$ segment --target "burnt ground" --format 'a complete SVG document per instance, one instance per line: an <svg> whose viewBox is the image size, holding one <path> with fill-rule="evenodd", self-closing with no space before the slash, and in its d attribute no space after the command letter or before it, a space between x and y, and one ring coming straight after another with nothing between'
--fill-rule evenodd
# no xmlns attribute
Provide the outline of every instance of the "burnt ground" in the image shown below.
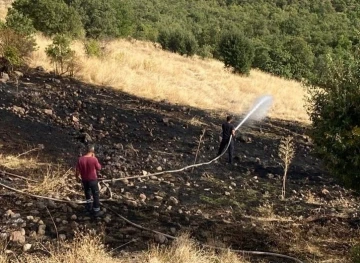
<svg viewBox="0 0 360 263"><path fill-rule="evenodd" d="M358 197L350 191L344 189L326 174L319 161L311 154L312 148L311 142L306 135L307 128L298 123L269 119L248 124L238 133L235 145L235 166L225 165L226 157L213 164L178 173L133 180L118 181L109 185L117 201L105 204L131 220L146 227L174 235L188 232L201 243L218 244L236 249L280 252L311 262L346 262L352 243L358 236ZM55 77L49 74L33 71L20 78L19 85L9 83L0 87L0 154L20 154L41 144L45 147L42 151L30 153L24 157L35 156L42 162L50 162L68 168L72 166L88 141L97 146L97 156L104 167L101 173L102 178L117 178L180 168L193 163L200 135L206 129L203 143L201 144L198 162L207 161L215 157L222 120L216 113L178 105L141 99L107 87L90 85L76 80ZM56 237L50 216L44 209L45 205L59 224L58 231L71 238L74 229L96 228L105 231L105 243L112 249L136 237L138 241L124 248L122 252L146 249L154 239L153 235L130 227L109 211L105 213L107 220L94 220L83 215L81 207L50 203L11 193L2 188L0 198L2 215L9 209L24 216L40 217L46 224L46 234L43 240ZM281 200L282 170L278 156L278 149L281 137L290 135L294 136L296 153L288 174L286 200ZM28 240L38 240L34 233L39 225L35 222L16 224L3 215L1 232L12 231L25 226ZM81 200L81 187L69 175L68 185L51 195ZM0 182L19 189L24 189L24 182L2 175ZM19 170L14 172L25 176L32 171ZM269 258L267 262L287 262ZM258 258L252 257L252 262L257 262ZM101 198L108 198L105 191ZM155 238L159 243L167 241Z"/></svg>

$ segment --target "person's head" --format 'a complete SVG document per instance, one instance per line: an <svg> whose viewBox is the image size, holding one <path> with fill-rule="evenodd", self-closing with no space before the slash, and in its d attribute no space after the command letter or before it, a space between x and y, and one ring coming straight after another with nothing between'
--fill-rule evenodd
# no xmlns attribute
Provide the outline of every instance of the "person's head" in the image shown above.
<svg viewBox="0 0 360 263"><path fill-rule="evenodd" d="M95 146L93 145L89 145L88 144L87 149L88 154L94 154L95 152Z"/></svg>
<svg viewBox="0 0 360 263"><path fill-rule="evenodd" d="M233 116L232 115L228 115L226 119L228 121L226 122L231 122L233 120Z"/></svg>

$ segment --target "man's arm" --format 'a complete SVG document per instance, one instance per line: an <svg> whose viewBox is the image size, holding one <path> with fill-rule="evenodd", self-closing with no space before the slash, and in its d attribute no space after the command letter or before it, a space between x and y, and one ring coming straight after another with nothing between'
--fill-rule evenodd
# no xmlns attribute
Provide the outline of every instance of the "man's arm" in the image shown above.
<svg viewBox="0 0 360 263"><path fill-rule="evenodd" d="M95 158L96 159L96 163L95 166L96 170L101 170L101 165L98 160L99 159Z"/></svg>

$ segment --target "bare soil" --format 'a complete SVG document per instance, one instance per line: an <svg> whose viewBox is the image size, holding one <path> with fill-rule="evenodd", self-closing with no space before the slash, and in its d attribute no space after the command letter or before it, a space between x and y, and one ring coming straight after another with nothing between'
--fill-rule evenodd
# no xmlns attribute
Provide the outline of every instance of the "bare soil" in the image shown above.
<svg viewBox="0 0 360 263"><path fill-rule="evenodd" d="M235 145L235 165L226 165L226 157L215 163L183 172L138 180L118 181L109 185L116 201L105 204L139 225L173 235L189 232L200 243L220 245L237 249L278 252L297 257L307 262L349 262L349 251L359 235L358 198L352 191L344 189L328 176L318 159L313 156L311 140L306 134L308 128L299 123L270 119L249 123L238 132ZM172 105L164 101L160 103L135 97L107 87L90 85L73 79L61 78L32 70L19 80L18 86L11 82L0 87L0 154L20 154L40 144L44 145L44 150L28 154L42 161L72 167L88 142L95 143L98 157L104 167L101 178L117 178L164 170L177 169L193 163L200 135L206 129L197 162L208 161L216 156L222 117L215 112L204 111L182 105ZM105 232L105 243L112 249L137 237L137 242L116 251L123 253L145 249L155 240L153 235L130 227L110 212L105 212L111 220L93 220L84 215L81 206L69 210L62 204L47 206L52 216L70 222L66 224L59 223L57 231L71 238L73 231L94 228ZM290 167L285 200L281 200L282 170L278 156L278 148L281 137L290 135L295 138L296 154ZM25 205L42 201L0 190L1 214L9 209L24 216L32 215L34 207ZM69 178L67 189L74 191L66 196L72 200L82 200L81 185ZM56 238L56 234L49 213L39 208L42 220L46 223L48 239ZM21 189L25 187L24 182L2 175L0 182ZM1 232L13 230L20 226L10 224L3 216ZM252 262L287 262L272 258L251 257ZM25 228L29 233L36 230L37 224L27 224ZM13 172L26 176L32 171L18 170ZM140 194L144 194L147 200L141 201ZM74 214L78 216L76 220L69 219ZM237 116L236 122L241 121L241 116ZM105 191L101 198L108 198Z"/></svg>

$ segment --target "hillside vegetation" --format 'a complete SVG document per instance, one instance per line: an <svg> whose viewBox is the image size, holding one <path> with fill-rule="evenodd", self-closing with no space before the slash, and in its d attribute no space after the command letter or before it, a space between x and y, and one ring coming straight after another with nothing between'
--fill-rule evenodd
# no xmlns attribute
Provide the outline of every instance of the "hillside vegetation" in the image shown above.
<svg viewBox="0 0 360 263"><path fill-rule="evenodd" d="M174 1L154 0L126 1L104 0L58 0L40 1L33 3L28 0L15 0L10 16L22 15L24 19L30 19L36 29L48 35L61 34L67 34L77 38L85 36L89 38L99 39L129 36L139 39L159 42L162 47L171 51L189 55L198 54L204 57L212 57L226 61L220 42L228 36L228 32L243 36L250 45L244 52L249 52L254 56L248 56L248 61L236 62L248 64L253 68L257 68L276 75L294 79L310 79L316 76L317 72L322 72L327 56L347 59L357 53L359 42L360 7L355 0L306 0L302 1L270 0L255 1L235 0L210 0L206 1L186 0ZM247 69L238 71L246 74Z"/></svg>

